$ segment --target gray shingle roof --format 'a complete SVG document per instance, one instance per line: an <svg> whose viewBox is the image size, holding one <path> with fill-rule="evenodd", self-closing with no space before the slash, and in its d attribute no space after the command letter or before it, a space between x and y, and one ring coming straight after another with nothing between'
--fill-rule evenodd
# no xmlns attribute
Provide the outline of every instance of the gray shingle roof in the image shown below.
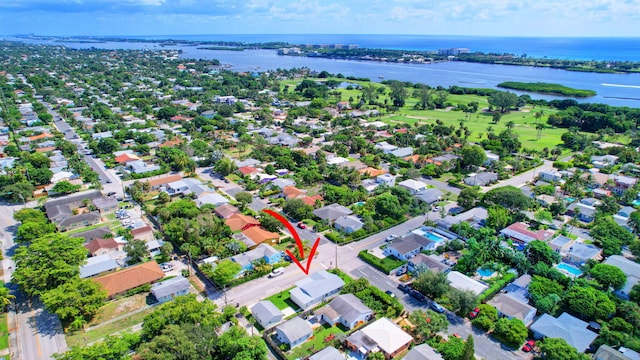
<svg viewBox="0 0 640 360"><path fill-rule="evenodd" d="M549 338L563 338L570 345L577 349L578 352L584 352L595 339L599 335L587 329L587 323L566 313L562 313L557 319L547 314L543 314L538 320L531 325L530 329L535 332Z"/></svg>
<svg viewBox="0 0 640 360"><path fill-rule="evenodd" d="M290 320L279 325L277 327L289 341L290 343L294 343L297 340L303 338L308 337L313 333L312 328L308 321L304 320L299 317L295 317Z"/></svg>
<svg viewBox="0 0 640 360"><path fill-rule="evenodd" d="M388 245L397 250L401 254L406 254L415 250L423 247L427 245L432 242L432 241L423 236L414 233L410 233L402 237L394 240Z"/></svg>
<svg viewBox="0 0 640 360"><path fill-rule="evenodd" d="M371 314L372 310L362 303L355 295L351 294L344 294L338 296L327 305L337 312L347 323L352 323L362 316L362 315Z"/></svg>
<svg viewBox="0 0 640 360"><path fill-rule="evenodd" d="M66 217L57 223L61 226L68 226L70 225L87 221L88 222L92 222L95 220L100 218L99 212L95 211L94 212L79 214Z"/></svg>
<svg viewBox="0 0 640 360"><path fill-rule="evenodd" d="M282 317L283 315L282 311L279 310L272 302L267 300L263 300L254 305L251 309L251 311L254 317L266 323L275 317Z"/></svg>
<svg viewBox="0 0 640 360"><path fill-rule="evenodd" d="M407 354L402 360L443 360L442 356L435 352L433 348L426 344L421 344L423 345L416 346L412 349Z"/></svg>
<svg viewBox="0 0 640 360"><path fill-rule="evenodd" d="M105 254L87 259L87 264L80 267L80 278L86 278L94 276L103 272L109 271L118 268L117 262L113 259L111 259L109 255Z"/></svg>
<svg viewBox="0 0 640 360"><path fill-rule="evenodd" d="M181 276L179 276L174 278L161 282L153 284L151 288L151 292L157 299L173 294L175 294L186 289L189 289L190 285L189 280Z"/></svg>
<svg viewBox="0 0 640 360"><path fill-rule="evenodd" d="M344 286L344 281L337 276L326 271L322 270L314 273L297 282L296 285L300 290L313 299L317 299Z"/></svg>
<svg viewBox="0 0 640 360"><path fill-rule="evenodd" d="M334 203L315 210L313 211L314 215L315 215L321 219L325 220L334 221L341 216L349 215L353 212L351 210L341 205Z"/></svg>
<svg viewBox="0 0 640 360"><path fill-rule="evenodd" d="M339 352L335 347L330 346L325 348L317 353L308 358L310 359L308 360L344 360L345 356Z"/></svg>

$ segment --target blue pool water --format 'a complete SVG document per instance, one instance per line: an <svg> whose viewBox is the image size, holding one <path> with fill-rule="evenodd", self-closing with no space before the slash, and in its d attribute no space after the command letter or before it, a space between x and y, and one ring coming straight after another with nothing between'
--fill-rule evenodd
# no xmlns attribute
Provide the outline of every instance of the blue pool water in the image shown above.
<svg viewBox="0 0 640 360"><path fill-rule="evenodd" d="M573 203L575 200L575 198L571 197L566 197L565 200L569 203Z"/></svg>
<svg viewBox="0 0 640 360"><path fill-rule="evenodd" d="M482 268L477 271L477 272L480 276L485 277L489 277L495 273L495 271L490 269Z"/></svg>
<svg viewBox="0 0 640 360"><path fill-rule="evenodd" d="M431 232L427 232L423 235L427 238L435 242L440 242L444 240L445 240L445 238L437 234Z"/></svg>
<svg viewBox="0 0 640 360"><path fill-rule="evenodd" d="M565 263L561 263L557 265L557 267L558 269L569 273L570 274L577 277L578 276L582 275L583 273L581 270L573 266L569 265Z"/></svg>
<svg viewBox="0 0 640 360"><path fill-rule="evenodd" d="M633 206L639 206L640 204L640 200L634 200L632 203Z"/></svg>

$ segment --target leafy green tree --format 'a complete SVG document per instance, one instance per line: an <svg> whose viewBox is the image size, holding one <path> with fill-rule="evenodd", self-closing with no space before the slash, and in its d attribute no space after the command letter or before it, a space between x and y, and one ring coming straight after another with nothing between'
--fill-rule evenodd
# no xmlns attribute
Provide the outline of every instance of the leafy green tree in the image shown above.
<svg viewBox="0 0 640 360"><path fill-rule="evenodd" d="M283 224L273 216L266 214L265 214L259 219L262 227L269 231L277 233L283 228Z"/></svg>
<svg viewBox="0 0 640 360"><path fill-rule="evenodd" d="M466 146L461 150L462 162L463 167L468 168L474 168L479 166L483 164L487 159L486 153L483 148L475 144L470 146Z"/></svg>
<svg viewBox="0 0 640 360"><path fill-rule="evenodd" d="M482 195L478 187L469 187L462 189L458 197L458 205L462 207L466 210L476 207L480 202Z"/></svg>
<svg viewBox="0 0 640 360"><path fill-rule="evenodd" d="M51 234L56 232L56 228L54 224L50 223L45 223L33 222L29 221L27 222L23 222L18 228L16 234L16 238L17 242L22 243L29 242L46 235Z"/></svg>
<svg viewBox="0 0 640 360"><path fill-rule="evenodd" d="M249 204L253 201L253 196L251 193L247 192L240 192L235 195L235 199L240 203L240 208L243 209Z"/></svg>
<svg viewBox="0 0 640 360"><path fill-rule="evenodd" d="M161 254L164 259L169 259L174 250L174 248L171 242L165 241L161 247L160 250Z"/></svg>
<svg viewBox="0 0 640 360"><path fill-rule="evenodd" d="M212 331L202 335L202 330L192 324L176 325L172 324L167 326L162 330L161 334L142 344L137 352L141 360L170 360L193 359L203 359L212 358L210 353L213 350L208 347L204 349L198 349L200 343L193 338L196 334L205 336L200 341L204 344L215 342L215 332Z"/></svg>
<svg viewBox="0 0 640 360"><path fill-rule="evenodd" d="M463 340L456 337L450 336L448 341L440 345L438 349L442 356L444 360L461 360L465 352L465 344Z"/></svg>
<svg viewBox="0 0 640 360"><path fill-rule="evenodd" d="M11 303L15 298L15 296L11 294L9 290L4 283L4 282L0 281L0 311L5 311L8 305L12 304Z"/></svg>
<svg viewBox="0 0 640 360"><path fill-rule="evenodd" d="M42 294L41 299L48 310L58 315L63 323L70 323L74 318L79 316L88 319L92 318L103 304L107 297L107 293L100 284L88 279L74 279L61 285Z"/></svg>
<svg viewBox="0 0 640 360"><path fill-rule="evenodd" d="M474 352L475 354L474 344L474 340L472 336L468 334L465 344L464 352L462 356L462 360L473 360L475 359Z"/></svg>
<svg viewBox="0 0 640 360"><path fill-rule="evenodd" d="M539 348L543 359L548 360L586 360L590 359L588 355L580 353L578 353L576 349L567 343L565 339L559 338L546 338L540 343Z"/></svg>
<svg viewBox="0 0 640 360"><path fill-rule="evenodd" d="M486 304L482 304L478 306L480 311L476 318L472 320L472 324L484 330L488 331L494 329L495 323L498 319L498 312L496 308L490 305Z"/></svg>
<svg viewBox="0 0 640 360"><path fill-rule="evenodd" d="M297 220L310 219L313 215L313 207L305 203L300 199L291 199L284 202L283 211L287 214L292 218Z"/></svg>
<svg viewBox="0 0 640 360"><path fill-rule="evenodd" d="M391 89L390 96L392 100L395 107L403 107L405 103L408 93L403 83L399 81L393 80L388 82Z"/></svg>
<svg viewBox="0 0 640 360"><path fill-rule="evenodd" d="M550 266L554 265L560 261L560 255L553 250L545 241L535 240L528 243L525 249L525 254L533 266L540 262L544 263Z"/></svg>
<svg viewBox="0 0 640 360"><path fill-rule="evenodd" d="M439 332L447 330L449 323L445 315L437 313L431 310L424 311L419 309L414 311L409 315L409 319L415 327L415 331L424 339L430 338Z"/></svg>
<svg viewBox="0 0 640 360"><path fill-rule="evenodd" d="M488 99L489 105L490 105L499 109L501 113L504 113L517 104L518 98L516 94L509 92L497 91L492 94Z"/></svg>
<svg viewBox="0 0 640 360"><path fill-rule="evenodd" d="M96 342L90 345L85 344L72 347L71 349L63 353L58 353L53 355L56 360L88 360L127 359L128 354L135 348L140 341L140 336L137 334L130 334L127 333L116 336L107 336L104 340Z"/></svg>
<svg viewBox="0 0 640 360"><path fill-rule="evenodd" d="M439 272L435 272L430 270L424 272L419 275L413 283L414 288L432 299L438 298L445 294L449 288L449 281L447 278L446 274Z"/></svg>
<svg viewBox="0 0 640 360"><path fill-rule="evenodd" d="M496 205L504 207L514 212L525 210L529 208L531 204L531 199L525 196L520 189L509 185L510 186L499 187L489 190L483 197L483 202L488 207L492 205Z"/></svg>
<svg viewBox="0 0 640 360"><path fill-rule="evenodd" d="M13 214L13 218L17 221L22 222L29 222L48 223L48 220L45 215L42 211L30 208L24 208L18 211Z"/></svg>
<svg viewBox="0 0 640 360"><path fill-rule="evenodd" d="M222 359L241 360L267 360L267 348L265 343L259 336L248 336L244 329L237 326L234 326L219 337L216 346L214 358ZM235 308L233 314L235 314Z"/></svg>
<svg viewBox="0 0 640 360"><path fill-rule="evenodd" d="M604 287L604 290L608 290L611 286L615 290L621 289L625 284L627 280L627 277L621 269L615 266L610 265L606 264L596 264L589 272L590 275Z"/></svg>
<svg viewBox="0 0 640 360"><path fill-rule="evenodd" d="M604 319L616 312L616 305L605 293L591 287L573 286L566 293L564 297L564 301L567 307L572 311L576 313L581 314L589 318Z"/></svg>
<svg viewBox="0 0 640 360"><path fill-rule="evenodd" d="M79 191L81 187L81 185L74 185L67 181L60 181L53 186L52 191L56 193L67 194L73 193Z"/></svg>
<svg viewBox="0 0 640 360"><path fill-rule="evenodd" d="M506 343L511 346L516 347L523 343L525 341L528 334L528 329L520 319L514 318L510 319L506 318L500 318L496 323L493 335L500 339Z"/></svg>
<svg viewBox="0 0 640 360"><path fill-rule="evenodd" d="M632 288L629 294L629 299L639 304L640 304L640 283L636 283Z"/></svg>
<svg viewBox="0 0 640 360"><path fill-rule="evenodd" d="M240 271L243 267L241 265L235 262L228 259L223 259L225 260L220 261L217 266L214 270L212 279L216 284L221 285L225 285L229 283Z"/></svg>
<svg viewBox="0 0 640 360"><path fill-rule="evenodd" d="M116 139L112 138L102 138L97 142L96 147L97 151L101 154L111 154L116 151L120 148L120 144Z"/></svg>
<svg viewBox="0 0 640 360"><path fill-rule="evenodd" d="M197 300L195 295L191 294L177 297L172 301L159 306L155 311L145 317L142 326L142 338L148 340L153 338L160 334L164 328L171 324L178 325L191 323L192 324L199 324L202 326L219 326L225 321L213 302L205 301L201 302Z"/></svg>
<svg viewBox="0 0 640 360"><path fill-rule="evenodd" d="M385 217L389 217L395 220L399 220L403 218L406 212L406 210L400 203L397 196L387 192L377 196L374 200L374 207L375 209L374 218L380 219L384 219Z"/></svg>
<svg viewBox="0 0 640 360"><path fill-rule="evenodd" d="M8 185L3 188L2 196L12 203L25 203L32 195L34 190L34 186L30 183L25 181L21 181L13 184Z"/></svg>
<svg viewBox="0 0 640 360"><path fill-rule="evenodd" d="M459 290L454 288L450 288L447 295L450 300L452 307L460 314L467 314L477 305L478 299L475 293L469 290Z"/></svg>
<svg viewBox="0 0 640 360"><path fill-rule="evenodd" d="M83 246L84 238L70 237L65 234L52 234L34 240L29 246L22 246L17 249L14 256L16 267L12 280L28 295L33 296L40 295L65 283L79 276L79 266L86 261L87 251Z"/></svg>
<svg viewBox="0 0 640 360"><path fill-rule="evenodd" d="M235 163L230 159L225 157L221 159L213 166L214 171L218 173L223 176L227 176L237 170L237 167Z"/></svg>
<svg viewBox="0 0 640 360"><path fill-rule="evenodd" d="M158 194L158 201L162 204L166 204L170 202L171 200L171 199L170 195L166 192L163 191Z"/></svg>
<svg viewBox="0 0 640 360"><path fill-rule="evenodd" d="M630 225L636 234L640 234L640 211L635 211L630 214L629 222L628 220L629 227Z"/></svg>
<svg viewBox="0 0 640 360"><path fill-rule="evenodd" d="M499 230L504 228L511 224L512 220L509 211L503 207L499 206L491 206L488 210L488 215L486 223L491 228Z"/></svg>
<svg viewBox="0 0 640 360"><path fill-rule="evenodd" d="M595 244L603 249L603 253L606 257L613 255L620 254L622 245L631 244L635 238L631 233L617 224L611 216L597 217L590 231L591 236L595 239Z"/></svg>
<svg viewBox="0 0 640 360"><path fill-rule="evenodd" d="M139 263L143 261L149 254L146 244L143 240L133 239L128 241L124 247L124 251L126 252L129 259L128 262L130 265Z"/></svg>
<svg viewBox="0 0 640 360"><path fill-rule="evenodd" d="M49 184L53 175L53 173L50 169L46 168L37 168L30 170L29 174L32 182L35 186L41 185L45 185Z"/></svg>

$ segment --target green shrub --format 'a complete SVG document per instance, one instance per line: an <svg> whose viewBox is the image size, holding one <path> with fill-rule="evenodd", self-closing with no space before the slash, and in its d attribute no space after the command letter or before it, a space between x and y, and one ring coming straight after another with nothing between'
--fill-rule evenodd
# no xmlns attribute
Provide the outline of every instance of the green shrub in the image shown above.
<svg viewBox="0 0 640 360"><path fill-rule="evenodd" d="M509 272L504 275L501 279L497 280L491 284L489 288L481 294L480 294L478 298L480 302L484 302L485 299L490 298L504 287L515 279L516 274Z"/></svg>
<svg viewBox="0 0 640 360"><path fill-rule="evenodd" d="M358 255L361 259L384 273L388 275L392 271L407 263L407 261L403 261L392 257L386 257L381 259L371 254L369 254L367 250L362 250Z"/></svg>

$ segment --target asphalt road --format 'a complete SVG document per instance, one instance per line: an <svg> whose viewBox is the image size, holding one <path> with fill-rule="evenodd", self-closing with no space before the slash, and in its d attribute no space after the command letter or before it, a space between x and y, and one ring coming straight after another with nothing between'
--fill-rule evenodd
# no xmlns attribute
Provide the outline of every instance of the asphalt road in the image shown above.
<svg viewBox="0 0 640 360"><path fill-rule="evenodd" d="M549 160L544 160L542 165L505 180L493 185L485 187L482 187L481 191L486 192L492 189L497 187L501 187L511 185L517 187L521 187L526 183L534 180L538 174L542 171L551 170L553 167L553 162Z"/></svg>
<svg viewBox="0 0 640 360"><path fill-rule="evenodd" d="M40 302L36 300L31 300L18 290L17 285L10 283L13 272L14 264L10 257L17 247L13 240L16 222L12 217L14 211L21 209L23 205L16 205L0 204L0 237L3 241L2 251L6 255L2 263L4 271L4 280L11 291L16 297L14 306L10 307L8 317L9 325L10 349L12 358L33 360L52 359L55 353L66 351L66 341L57 316L48 313Z"/></svg>

